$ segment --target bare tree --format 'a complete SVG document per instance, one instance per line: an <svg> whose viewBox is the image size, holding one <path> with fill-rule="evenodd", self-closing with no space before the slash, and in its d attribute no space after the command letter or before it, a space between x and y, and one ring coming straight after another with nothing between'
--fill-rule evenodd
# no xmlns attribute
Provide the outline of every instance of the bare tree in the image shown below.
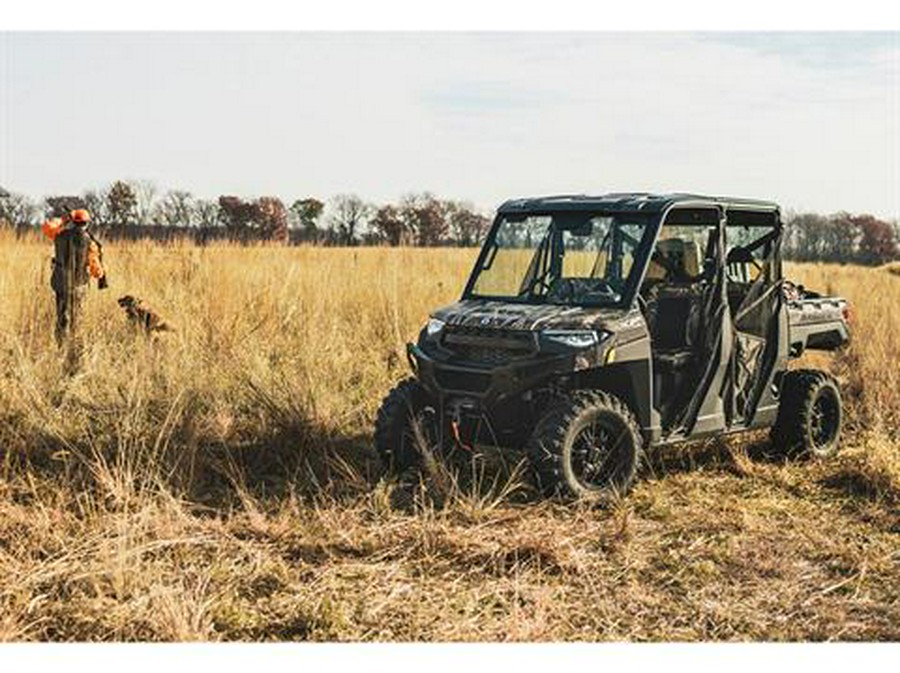
<svg viewBox="0 0 900 673"><path fill-rule="evenodd" d="M190 192L179 190L170 190L166 194L159 205L160 216L163 223L169 226L193 226L195 222L195 214L194 199Z"/></svg>
<svg viewBox="0 0 900 673"><path fill-rule="evenodd" d="M82 197L75 195L59 195L57 196L49 196L44 199L44 209L47 216L53 218L62 217L69 214L72 210L86 208L86 203Z"/></svg>
<svg viewBox="0 0 900 673"><path fill-rule="evenodd" d="M204 228L211 228L219 225L219 207L217 203L206 199L197 199L194 203L194 213L196 220L198 226Z"/></svg>
<svg viewBox="0 0 900 673"><path fill-rule="evenodd" d="M822 229L822 237L820 253L817 259L824 261L837 262L844 262L854 255L858 249L862 235L858 221L848 213L842 212L825 219L825 223Z"/></svg>
<svg viewBox="0 0 900 673"><path fill-rule="evenodd" d="M40 209L34 201L25 195L16 193L12 193L4 198L0 198L0 224L16 227L28 226L34 224L40 213Z"/></svg>
<svg viewBox="0 0 900 673"><path fill-rule="evenodd" d="M821 259L825 251L825 233L827 226L827 220L824 216L813 213L803 213L792 216L788 222L788 238L784 247L785 253L791 258L802 261Z"/></svg>
<svg viewBox="0 0 900 673"><path fill-rule="evenodd" d="M146 224L151 221L151 217L154 212L158 193L158 188L155 183L149 180L142 179L129 181L129 183L136 197L135 216L139 224Z"/></svg>
<svg viewBox="0 0 900 673"><path fill-rule="evenodd" d="M370 205L366 203L359 197L353 194L342 194L334 197L331 201L331 213L329 220L332 228L338 235L341 242L345 245L353 245L356 241L356 237L365 227L367 219L372 209Z"/></svg>

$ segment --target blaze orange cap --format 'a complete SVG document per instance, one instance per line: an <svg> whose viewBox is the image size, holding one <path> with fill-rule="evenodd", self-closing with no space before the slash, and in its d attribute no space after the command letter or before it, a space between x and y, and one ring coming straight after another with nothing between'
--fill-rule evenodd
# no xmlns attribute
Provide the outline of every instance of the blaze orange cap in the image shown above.
<svg viewBox="0 0 900 673"><path fill-rule="evenodd" d="M88 210L84 209L77 209L70 212L70 217L73 222L80 223L86 223L90 221L90 214Z"/></svg>

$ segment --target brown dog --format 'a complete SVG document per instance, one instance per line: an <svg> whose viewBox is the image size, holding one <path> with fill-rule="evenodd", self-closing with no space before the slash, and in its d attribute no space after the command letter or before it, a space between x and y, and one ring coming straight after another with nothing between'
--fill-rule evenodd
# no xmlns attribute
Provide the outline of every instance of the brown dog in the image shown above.
<svg viewBox="0 0 900 673"><path fill-rule="evenodd" d="M131 295L125 295L117 300L119 305L122 307L130 323L136 327L141 329L148 335L155 332L174 331L174 329L169 325L144 301Z"/></svg>

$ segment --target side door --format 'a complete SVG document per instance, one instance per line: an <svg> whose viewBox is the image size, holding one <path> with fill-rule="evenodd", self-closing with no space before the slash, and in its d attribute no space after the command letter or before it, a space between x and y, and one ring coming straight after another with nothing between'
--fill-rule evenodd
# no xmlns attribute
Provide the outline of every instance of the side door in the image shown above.
<svg viewBox="0 0 900 673"><path fill-rule="evenodd" d="M728 425L734 427L764 424L769 419L758 416L757 411L765 411L765 415L773 413L776 408L771 392L771 382L780 360L780 343L786 328L781 289L782 274L780 248L782 231L778 212L770 210L728 209L726 213L725 239L726 253L725 279L728 308L733 333L732 350L723 394Z"/></svg>
<svg viewBox="0 0 900 673"><path fill-rule="evenodd" d="M660 415L663 437L676 438L720 430L726 427L722 391L730 354L731 339L725 299L723 211L717 205L678 205L666 213L643 280L642 292L653 349L654 406Z"/></svg>

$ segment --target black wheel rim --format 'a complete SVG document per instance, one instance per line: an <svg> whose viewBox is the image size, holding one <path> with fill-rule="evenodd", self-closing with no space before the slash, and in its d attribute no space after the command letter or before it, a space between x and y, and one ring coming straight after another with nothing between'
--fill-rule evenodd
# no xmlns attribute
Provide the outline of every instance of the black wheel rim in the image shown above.
<svg viewBox="0 0 900 673"><path fill-rule="evenodd" d="M814 447L818 449L827 448L834 440L837 434L840 416L839 405L836 394L831 390L826 388L817 396L812 406L810 417L810 432Z"/></svg>
<svg viewBox="0 0 900 673"><path fill-rule="evenodd" d="M619 472L622 452L621 447L628 437L627 429L612 419L597 416L577 432L572 444L571 467L575 478L587 489L598 490L614 486Z"/></svg>

